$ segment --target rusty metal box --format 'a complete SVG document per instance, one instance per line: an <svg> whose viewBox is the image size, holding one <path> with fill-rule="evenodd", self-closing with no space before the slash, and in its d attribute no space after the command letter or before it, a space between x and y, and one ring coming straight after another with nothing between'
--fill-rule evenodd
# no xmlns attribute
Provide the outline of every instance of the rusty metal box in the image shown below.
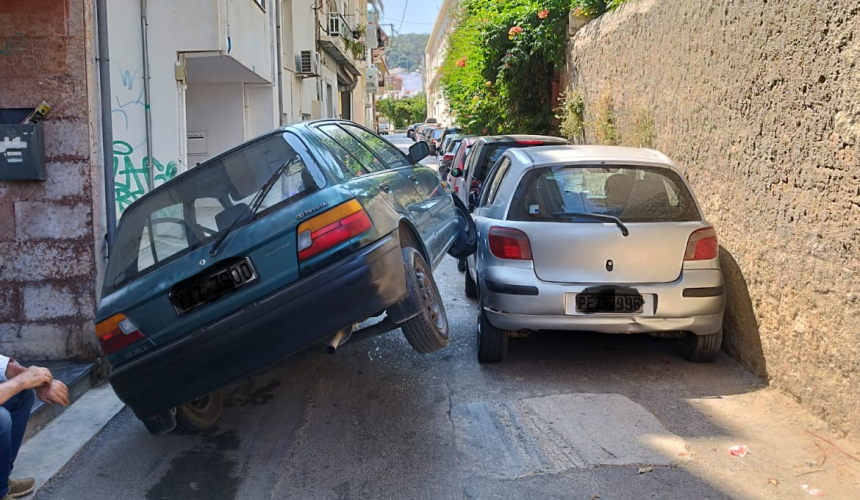
<svg viewBox="0 0 860 500"><path fill-rule="evenodd" d="M19 123L33 110L29 109L0 109L0 181L21 180L46 180L44 141L42 123L30 124L23 124Z"/></svg>

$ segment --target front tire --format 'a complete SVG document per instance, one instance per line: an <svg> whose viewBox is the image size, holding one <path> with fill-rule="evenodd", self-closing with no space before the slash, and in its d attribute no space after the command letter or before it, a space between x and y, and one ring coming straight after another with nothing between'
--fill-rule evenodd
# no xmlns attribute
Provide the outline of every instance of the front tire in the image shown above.
<svg viewBox="0 0 860 500"><path fill-rule="evenodd" d="M177 407L176 412L176 426L175 431L180 434L196 434L214 427L220 419L223 412L224 392L220 390L197 399L183 404Z"/></svg>
<svg viewBox="0 0 860 500"><path fill-rule="evenodd" d="M457 260L457 270L462 273L465 272L466 268L466 258L462 258Z"/></svg>
<svg viewBox="0 0 860 500"><path fill-rule="evenodd" d="M447 346L449 339L448 323L445 309L430 267L418 251L410 247L402 249L410 295L406 300L412 301L415 307L420 311L418 315L402 324L401 328L407 340L414 350L422 354L428 354L439 350Z"/></svg>
<svg viewBox="0 0 860 500"><path fill-rule="evenodd" d="M467 298L473 299L477 298L478 294L477 286L476 281L472 279L468 264L466 261L465 266L465 284L464 288L465 294Z"/></svg>
<svg viewBox="0 0 860 500"><path fill-rule="evenodd" d="M717 333L706 335L697 335L687 331L677 342L677 348L681 356L685 359L692 362L711 362L715 360L720 350L723 336L722 327Z"/></svg>
<svg viewBox="0 0 860 500"><path fill-rule="evenodd" d="M478 350L477 355L479 363L498 363L504 361L507 354L508 346L509 332L495 327L491 325L482 306L479 315L477 336Z"/></svg>

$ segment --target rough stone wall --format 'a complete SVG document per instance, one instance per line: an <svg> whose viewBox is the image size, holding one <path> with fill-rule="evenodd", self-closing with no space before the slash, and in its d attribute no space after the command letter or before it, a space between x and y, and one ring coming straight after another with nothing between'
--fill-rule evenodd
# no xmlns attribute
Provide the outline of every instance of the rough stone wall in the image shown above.
<svg viewBox="0 0 860 500"><path fill-rule="evenodd" d="M53 107L44 124L47 181L0 181L0 353L26 359L59 359L96 356L93 322L96 297L97 235L105 234L95 228L102 223L97 211L102 197L98 196L99 162L95 137L95 90L93 66L93 15L89 2L82 0L2 0L0 4L0 108L34 108L44 101Z"/></svg>
<svg viewBox="0 0 860 500"><path fill-rule="evenodd" d="M791 0L632 0L616 12L598 19L576 33L569 45L569 74L573 88L584 96L587 141L596 142L602 124L613 121L621 145L649 144L672 157L689 177L708 217L718 230L729 295L723 348L752 370L794 396L842 432L860 433L860 168L860 0Z"/></svg>

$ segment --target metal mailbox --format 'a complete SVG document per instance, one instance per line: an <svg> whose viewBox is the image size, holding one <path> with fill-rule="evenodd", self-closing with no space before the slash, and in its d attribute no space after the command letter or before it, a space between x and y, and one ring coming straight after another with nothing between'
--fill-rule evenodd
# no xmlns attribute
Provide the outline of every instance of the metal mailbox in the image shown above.
<svg viewBox="0 0 860 500"><path fill-rule="evenodd" d="M46 180L43 130L41 122L35 124L29 123L25 124L19 123L26 118L33 109L0 109L0 181L23 180Z"/></svg>

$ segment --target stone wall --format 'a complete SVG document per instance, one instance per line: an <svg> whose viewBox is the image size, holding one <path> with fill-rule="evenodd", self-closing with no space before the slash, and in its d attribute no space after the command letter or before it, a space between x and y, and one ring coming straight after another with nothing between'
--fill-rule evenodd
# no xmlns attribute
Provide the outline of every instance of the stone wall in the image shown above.
<svg viewBox="0 0 860 500"><path fill-rule="evenodd" d="M730 298L725 325L724 349L752 370L795 397L841 432L860 433L860 164L860 1L675 0L632 0L617 11L597 19L576 33L569 45L569 75L572 87L584 97L587 142L606 136L604 124L611 122L621 145L650 145L673 158L691 181L709 219L718 230Z"/></svg>
<svg viewBox="0 0 860 500"><path fill-rule="evenodd" d="M0 108L34 108L44 101L53 107L44 124L47 181L0 181L0 353L26 359L60 359L96 356L93 328L100 246L102 231L94 229L101 224L100 164L96 147L97 126L96 85L94 81L93 16L89 2L82 0L2 0L0 4Z"/></svg>

